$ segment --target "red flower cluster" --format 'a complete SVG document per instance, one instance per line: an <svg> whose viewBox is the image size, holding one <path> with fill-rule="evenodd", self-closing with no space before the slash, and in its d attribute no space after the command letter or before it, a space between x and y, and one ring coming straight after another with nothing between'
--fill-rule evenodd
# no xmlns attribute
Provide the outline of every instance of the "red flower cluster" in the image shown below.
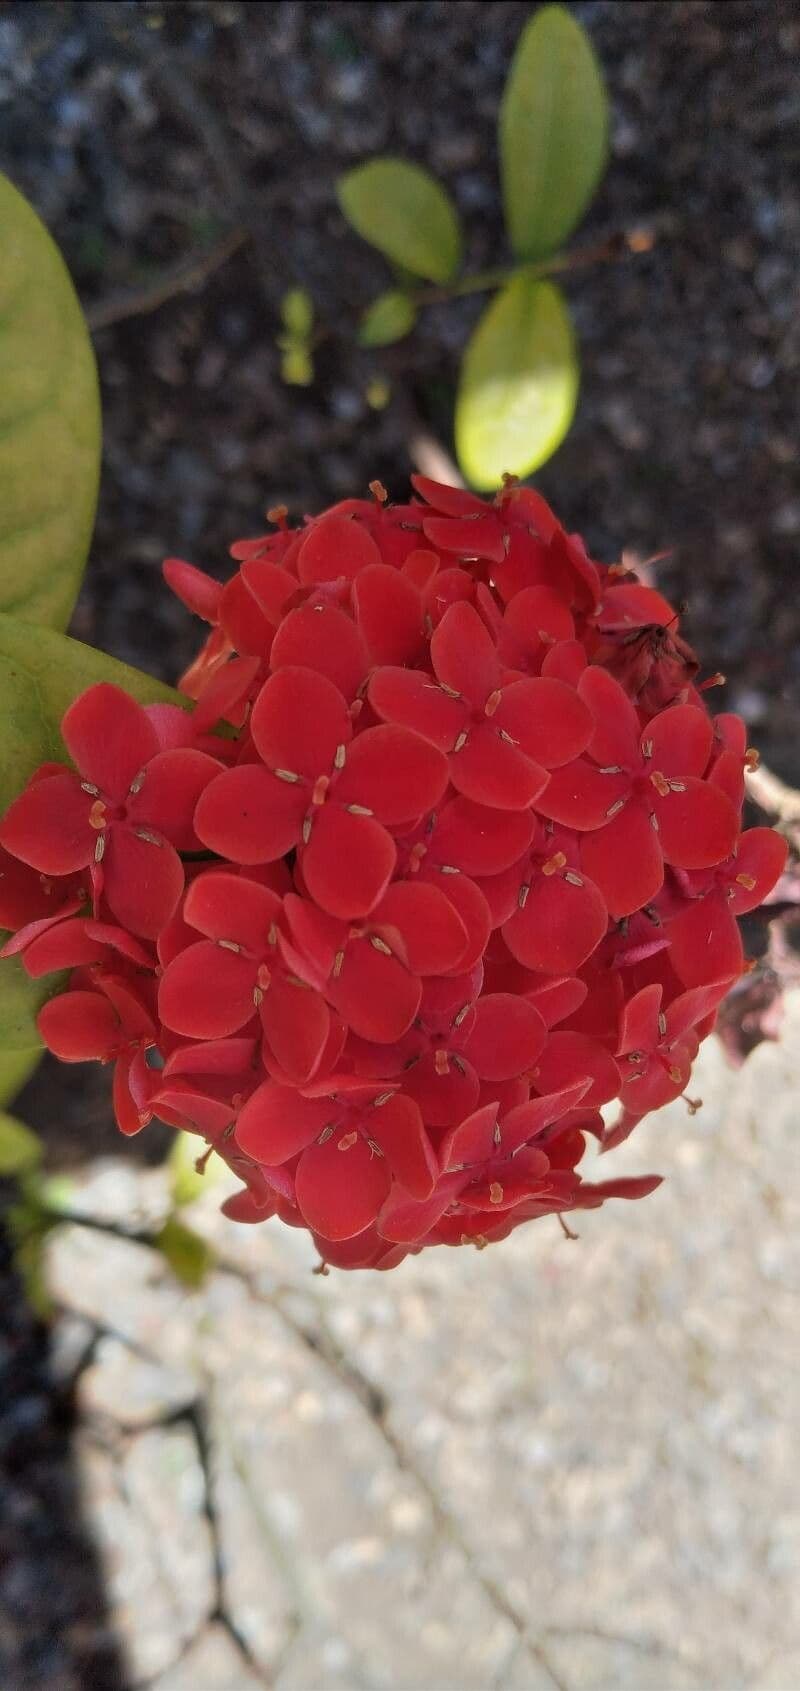
<svg viewBox="0 0 800 1691"><path fill-rule="evenodd" d="M94 686L66 712L62 735L75 768L40 768L0 825L0 919L31 976L69 968L69 988L47 1002L38 1021L45 1044L63 1060L115 1060L114 1104L121 1131L133 1134L154 1117L204 1136L244 1181L227 1213L253 1223L274 1215L310 1230L326 1263L389 1268L426 1244L498 1241L524 1220L650 1193L658 1178L584 1182L578 1169L589 1133L606 1149L626 1136L645 1113L685 1092L692 1061L726 991L745 966L735 917L760 903L783 868L784 843L767 828L739 832L748 748L739 718L709 715L696 660L667 601L624 567L596 565L535 493L510 482L492 504L416 477L417 501L393 507L376 483L373 502L347 501L293 531L278 510L275 533L232 547L239 569L224 587L177 559L164 565L168 583L212 631L181 685L196 708L141 707L113 686ZM622 1113L609 1129L599 1110L616 1097Z"/></svg>

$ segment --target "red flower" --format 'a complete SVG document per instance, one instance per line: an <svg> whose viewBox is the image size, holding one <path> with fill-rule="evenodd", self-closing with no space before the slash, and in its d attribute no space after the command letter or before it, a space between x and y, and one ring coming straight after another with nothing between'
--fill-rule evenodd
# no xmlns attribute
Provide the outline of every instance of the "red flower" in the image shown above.
<svg viewBox="0 0 800 1691"><path fill-rule="evenodd" d="M184 876L178 852L198 847L192 820L197 797L220 770L219 763L203 752L186 748L160 751L157 731L144 709L118 688L103 683L89 689L68 709L62 724L63 737L79 773L66 770L33 780L10 808L0 826L0 841L7 850L46 875L65 876L89 867L97 912L102 898L119 924L144 937L155 938L179 902Z"/></svg>

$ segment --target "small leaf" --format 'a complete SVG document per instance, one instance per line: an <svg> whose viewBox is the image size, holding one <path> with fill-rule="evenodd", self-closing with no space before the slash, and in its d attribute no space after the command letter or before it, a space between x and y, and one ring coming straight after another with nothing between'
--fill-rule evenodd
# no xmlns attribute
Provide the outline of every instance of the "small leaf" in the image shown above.
<svg viewBox="0 0 800 1691"><path fill-rule="evenodd" d="M108 681L126 689L142 703L168 702L188 708L189 700L157 680L63 634L0 614L0 714L2 754L0 761L0 816L19 792L37 765L44 761L70 762L58 730L65 711L81 691L98 681Z"/></svg>
<svg viewBox="0 0 800 1691"><path fill-rule="evenodd" d="M365 390L365 398L370 409L377 411L384 410L390 402L392 394L391 384L383 375L377 375L370 380Z"/></svg>
<svg viewBox="0 0 800 1691"><path fill-rule="evenodd" d="M413 275L441 284L451 280L458 270L461 260L462 244L458 215L448 195L428 172L403 160L388 157L374 159L338 178L337 192L341 208L350 223L362 237L392 261Z"/></svg>
<svg viewBox="0 0 800 1691"><path fill-rule="evenodd" d="M0 1111L0 1178L6 1178L28 1173L38 1165L42 1156L42 1146L36 1134L24 1124L6 1113Z"/></svg>
<svg viewBox="0 0 800 1691"><path fill-rule="evenodd" d="M560 5L548 5L537 12L523 31L514 56L501 105L499 131L506 222L512 248L521 259L539 259L562 246L582 216L605 169L608 146L608 109L602 72L586 33L570 12Z"/></svg>
<svg viewBox="0 0 800 1691"><path fill-rule="evenodd" d="M186 1286L195 1289L202 1284L213 1262L213 1253L209 1245L201 1237L172 1215L167 1220L160 1232L154 1240L154 1247L162 1253L178 1279Z"/></svg>
<svg viewBox="0 0 800 1691"><path fill-rule="evenodd" d="M0 1107L6 1105L20 1092L35 1068L41 1056L41 1046L32 1043L30 1047L19 1049L8 1049L0 1037ZM0 963L0 1017L2 1017L2 983L6 960ZM0 945L6 937L0 933ZM34 1027L34 1037L39 1038Z"/></svg>
<svg viewBox="0 0 800 1691"><path fill-rule="evenodd" d="M388 345L404 337L413 328L417 315L416 307L408 294L400 290L390 290L377 297L361 318L358 333L359 344L367 349Z"/></svg>
<svg viewBox="0 0 800 1691"><path fill-rule="evenodd" d="M0 270L0 367L3 373L0 394L0 608L58 628L66 626L78 593L91 537L97 496L100 456L100 408L95 361L82 312L63 260L39 217L6 178L0 175L0 224L3 240L3 261Z"/></svg>
<svg viewBox="0 0 800 1691"><path fill-rule="evenodd" d="M552 455L568 431L575 409L579 377L576 348L564 297L554 285L522 275L512 280L490 303L473 333L464 356L456 407L455 430L458 460L467 482L483 491L499 487L504 472L525 476Z"/></svg>
<svg viewBox="0 0 800 1691"><path fill-rule="evenodd" d="M5 1076L8 1062L12 1077L7 1090L3 1089L3 1102L15 1095L28 1076L24 1072L22 1080L14 1067L16 1061L24 1059L28 1073L35 1065L34 1059L40 1055L42 1043L36 1024L36 1017L43 1004L56 992L63 989L66 979L65 973L51 974L32 981L25 972L18 957L0 959L0 1048L3 1066L0 1070L0 1078Z"/></svg>
<svg viewBox="0 0 800 1691"><path fill-rule="evenodd" d="M313 362L306 344L286 337L279 341L283 354L281 364L281 378L286 385L304 387L311 385L314 375Z"/></svg>
<svg viewBox="0 0 800 1691"><path fill-rule="evenodd" d="M294 336L301 339L307 338L312 331L314 318L313 302L309 294L304 289L294 288L285 293L281 302L281 318L286 329Z"/></svg>

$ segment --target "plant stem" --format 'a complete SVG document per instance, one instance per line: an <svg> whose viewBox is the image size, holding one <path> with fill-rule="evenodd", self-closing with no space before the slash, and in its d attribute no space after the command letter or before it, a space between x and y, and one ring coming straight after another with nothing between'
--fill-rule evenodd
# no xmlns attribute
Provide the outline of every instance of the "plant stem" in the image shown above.
<svg viewBox="0 0 800 1691"><path fill-rule="evenodd" d="M617 260L627 254L648 252L653 244L653 236L641 230L618 232L602 243L589 248L579 248L572 252L559 253L546 260L496 268L469 275L451 284L412 290L409 296L416 305L421 306L443 302L475 293L488 292L500 287L521 276L537 279L568 272L594 264Z"/></svg>

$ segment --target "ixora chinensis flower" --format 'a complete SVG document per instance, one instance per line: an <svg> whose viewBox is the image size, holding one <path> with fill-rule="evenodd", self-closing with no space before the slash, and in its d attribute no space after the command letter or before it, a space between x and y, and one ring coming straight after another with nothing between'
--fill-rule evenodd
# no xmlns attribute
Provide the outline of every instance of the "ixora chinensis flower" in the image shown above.
<svg viewBox="0 0 800 1691"><path fill-rule="evenodd" d="M735 918L763 900L783 869L785 843L768 828L739 829L749 749L738 717L710 714L698 659L679 633L672 605L625 567L596 564L535 493L509 481L492 504L418 476L412 502L393 506L380 486L292 529L279 509L271 534L232 546L237 569L224 587L178 559L164 565L168 584L211 631L181 685L195 709L139 705L112 685L93 686L68 709L61 730L73 767L43 766L0 823L0 919L30 974L69 969L69 986L40 1011L42 1039L63 1061L114 1060L116 1120L127 1135L156 1117L207 1140L243 1181L226 1212L247 1223L275 1217L310 1230L326 1264L389 1269L426 1245L496 1242L524 1221L651 1193L659 1177L586 1182L579 1171L588 1133L609 1150L648 1112L685 1093L693 1060L724 995L746 966ZM620 1115L607 1127L600 1109L616 1098Z"/></svg>

